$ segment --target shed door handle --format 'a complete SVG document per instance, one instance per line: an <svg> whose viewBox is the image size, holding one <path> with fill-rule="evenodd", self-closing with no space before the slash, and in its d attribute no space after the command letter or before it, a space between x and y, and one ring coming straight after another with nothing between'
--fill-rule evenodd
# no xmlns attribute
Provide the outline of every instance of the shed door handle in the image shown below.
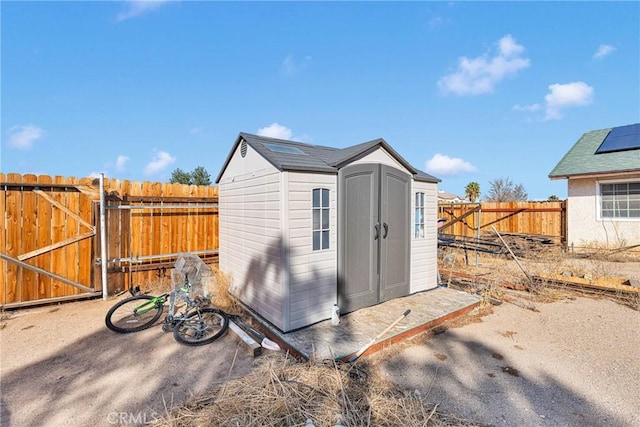
<svg viewBox="0 0 640 427"><path fill-rule="evenodd" d="M388 225L387 223L383 223L384 231L383 237L385 240L388 234Z"/></svg>
<svg viewBox="0 0 640 427"><path fill-rule="evenodd" d="M374 225L375 233L374 240L377 240L379 238L380 232L380 224L378 223Z"/></svg>

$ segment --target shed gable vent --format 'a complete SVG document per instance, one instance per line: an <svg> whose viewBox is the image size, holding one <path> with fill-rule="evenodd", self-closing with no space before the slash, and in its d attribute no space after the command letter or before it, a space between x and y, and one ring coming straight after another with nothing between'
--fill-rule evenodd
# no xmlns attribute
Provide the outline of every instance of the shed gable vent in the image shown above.
<svg viewBox="0 0 640 427"><path fill-rule="evenodd" d="M247 151L247 144L245 140L243 140L241 144L241 156L243 159L246 155Z"/></svg>

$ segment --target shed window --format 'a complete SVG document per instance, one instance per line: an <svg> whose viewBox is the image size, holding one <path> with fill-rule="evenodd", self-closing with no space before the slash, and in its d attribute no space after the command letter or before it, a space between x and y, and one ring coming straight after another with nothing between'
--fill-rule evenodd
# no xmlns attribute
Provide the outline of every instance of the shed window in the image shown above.
<svg viewBox="0 0 640 427"><path fill-rule="evenodd" d="M425 212L424 203L424 192L416 192L415 195L414 233L415 238L425 238L425 221L424 216Z"/></svg>
<svg viewBox="0 0 640 427"><path fill-rule="evenodd" d="M321 250L329 248L330 236L330 216L329 197L330 193L329 189L319 188L312 190L312 213L313 223L312 230L313 250Z"/></svg>
<svg viewBox="0 0 640 427"><path fill-rule="evenodd" d="M640 219L640 182L619 182L615 183L600 183L600 217L610 219Z"/></svg>

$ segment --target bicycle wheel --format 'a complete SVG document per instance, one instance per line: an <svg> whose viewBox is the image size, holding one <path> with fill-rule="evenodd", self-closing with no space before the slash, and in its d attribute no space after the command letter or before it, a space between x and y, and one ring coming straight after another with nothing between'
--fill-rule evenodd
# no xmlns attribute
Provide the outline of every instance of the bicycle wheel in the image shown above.
<svg viewBox="0 0 640 427"><path fill-rule="evenodd" d="M204 308L195 310L190 313L183 319L178 322L174 329L174 338L180 343L190 346L198 346L211 343L223 335L226 331L228 327L229 321L227 314L220 310L215 308Z"/></svg>
<svg viewBox="0 0 640 427"><path fill-rule="evenodd" d="M147 295L137 295L125 299L114 305L108 312L105 319L107 327L111 330L118 333L128 333L137 332L151 327L161 316L163 309L163 304L159 301L152 301L155 297Z"/></svg>

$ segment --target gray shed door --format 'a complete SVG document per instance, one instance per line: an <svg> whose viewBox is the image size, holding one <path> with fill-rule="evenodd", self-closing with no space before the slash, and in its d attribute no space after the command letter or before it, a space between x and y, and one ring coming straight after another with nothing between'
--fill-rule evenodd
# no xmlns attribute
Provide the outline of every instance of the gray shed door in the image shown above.
<svg viewBox="0 0 640 427"><path fill-rule="evenodd" d="M359 164L343 168L340 172L340 203L338 273L339 279L338 292L340 310L344 313L409 294L410 230L410 175L386 165L374 164Z"/></svg>

